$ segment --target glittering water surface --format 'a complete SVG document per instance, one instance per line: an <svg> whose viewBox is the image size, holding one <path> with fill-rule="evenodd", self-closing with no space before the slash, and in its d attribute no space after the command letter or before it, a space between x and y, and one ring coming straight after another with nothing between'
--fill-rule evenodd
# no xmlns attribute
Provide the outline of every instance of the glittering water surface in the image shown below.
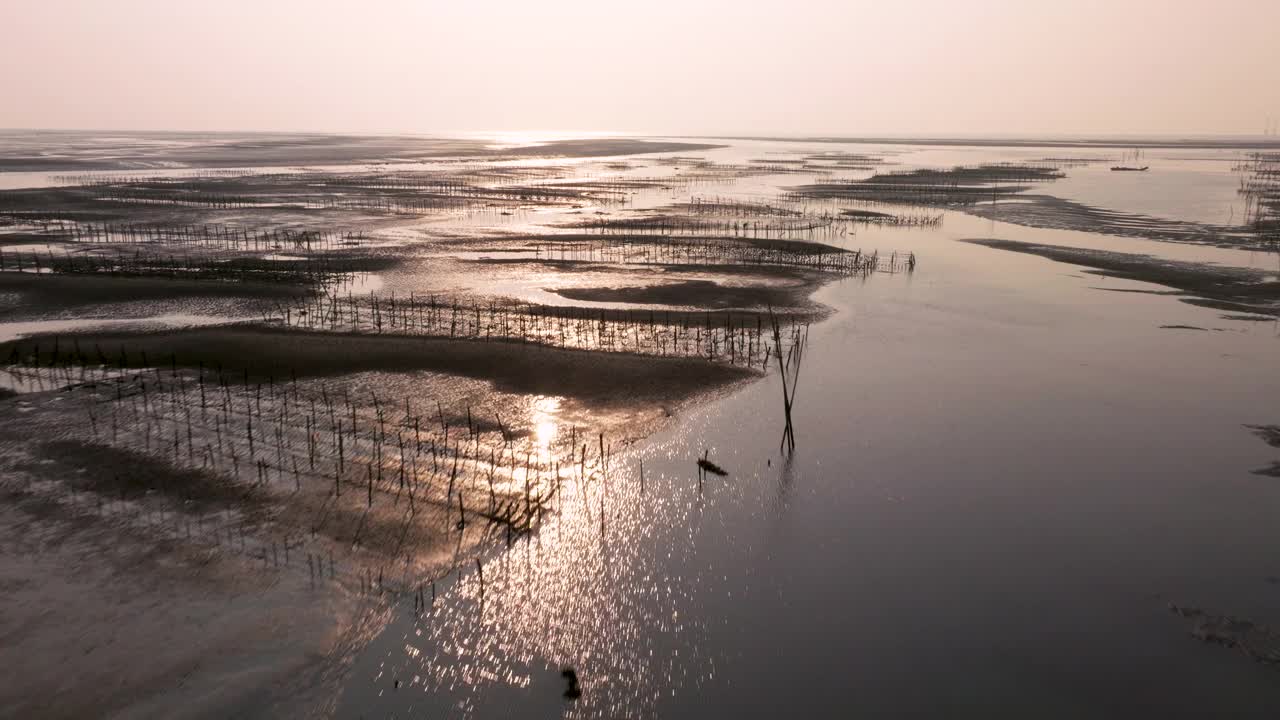
<svg viewBox="0 0 1280 720"><path fill-rule="evenodd" d="M838 312L812 329L795 408L799 450L791 459L779 454L782 388L776 375L695 411L612 462L606 477L567 485L557 512L535 535L481 559L462 558L425 613L404 597L384 631L356 659L338 709L339 717L745 717L951 714L1018 717L1273 716L1280 703L1275 671L1233 652L1195 642L1168 603L1211 607L1266 623L1280 623L1277 547L1280 488L1273 479L1250 473L1275 455L1241 425L1277 422L1280 356L1275 323L1233 321L1170 297L1100 290L1160 288L1085 274L1077 267L955 242L964 237L1001 237L1257 267L1276 267L1275 255L1021 227L949 213L938 230L868 229L857 240L869 248L913 250L926 260L915 274L844 281L816 295ZM730 475L700 479L694 462L704 451ZM566 666L581 679L582 698L564 699Z"/></svg>
<svg viewBox="0 0 1280 720"><path fill-rule="evenodd" d="M1061 717L1277 717L1280 691L1275 671L1230 650L1195 642L1168 604L1201 607L1280 626L1280 483L1252 472L1277 458L1243 426L1280 423L1280 332L1274 322L1243 321L1160 294L1161 286L1094 275L1070 264L958 242L967 238L1000 238L1280 271L1276 253L1171 243L1059 229L1035 229L949 210L930 228L864 227L831 243L919 256L915 273L879 274L829 284L814 297L836 311L811 329L795 405L797 452L781 455L782 387L776 373L678 416L658 434L612 456L603 474L556 467L565 484L537 531L475 557L480 523L463 527L452 572L433 586L369 602L390 603L389 621L351 655L336 709L337 717L846 717L851 715ZM1148 174L1110 173L1118 151L734 141L696 156L727 165L839 152L880 155L892 170L1065 157L1092 161L1033 191L1091 206L1173 221L1232 226L1242 221L1236 151L1148 150ZM557 273L524 266L469 267L499 251L484 249L416 256L386 273L359 275L344 294L464 292L548 303L564 301L554 290L660 282L659 271L641 266ZM388 248L438 233L553 233L582 209L564 206L436 215L379 236ZM758 201L817 178L803 173L754 173L638 192L603 214L622 214L700 197ZM549 454L585 423L557 396L502 401L529 426L532 449ZM510 163L573 165L582 177L678 177L681 162L638 157L633 168L600 171L613 158L517 160ZM0 339L108 324L81 318L0 322ZM426 379L355 376L356 391L409 397ZM57 173L0 174L0 188L58 184ZM694 461L705 453L729 475L700 477ZM578 674L582 697L566 699L566 667ZM150 317L153 322L192 326L208 316ZM501 249L503 259L540 259L539 251ZM190 169L145 168L129 173L182 175ZM841 178L868 177L869 170L841 171Z"/></svg>

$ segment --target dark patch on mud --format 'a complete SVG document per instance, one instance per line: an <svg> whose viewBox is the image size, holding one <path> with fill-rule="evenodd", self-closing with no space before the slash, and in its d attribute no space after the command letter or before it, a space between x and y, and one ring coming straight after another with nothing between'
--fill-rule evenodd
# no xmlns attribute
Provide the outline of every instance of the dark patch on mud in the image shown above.
<svg viewBox="0 0 1280 720"><path fill-rule="evenodd" d="M888 213L865 210L853 209L846 209L841 211L841 215L845 217L861 219L891 219L896 217L894 214Z"/></svg>
<svg viewBox="0 0 1280 720"><path fill-rule="evenodd" d="M29 232L17 232L0 234L0 247L16 246L23 245L61 245L59 241L52 239L45 235ZM0 228L4 227L4 220L0 218Z"/></svg>
<svg viewBox="0 0 1280 720"><path fill-rule="evenodd" d="M311 332L242 326L139 333L84 333L74 338L87 351L98 346L114 358L123 349L136 363L144 351L153 362L188 367L222 368L234 376L247 372L254 379L344 375L364 371L433 371L490 381L501 391L561 396L605 406L625 406L635 402L676 402L701 391L722 387L756 376L751 370L701 360L565 350L530 344L495 341L483 342L426 337L376 336L328 332ZM44 335L0 344L0 357L31 354L40 344L43 363L51 360L52 339Z"/></svg>
<svg viewBox="0 0 1280 720"><path fill-rule="evenodd" d="M0 273L0 292L22 293L23 302L7 310L0 310L0 315L38 312L48 314L67 309L129 301L156 301L198 298L220 298L258 300L303 298L313 292L310 288L290 284L214 282L208 281L153 278L126 278L108 276L47 275Z"/></svg>
<svg viewBox="0 0 1280 720"><path fill-rule="evenodd" d="M1158 326L1162 329L1177 329L1186 330L1203 331L1208 332L1207 328L1197 326L1176 324L1164 325Z"/></svg>
<svg viewBox="0 0 1280 720"><path fill-rule="evenodd" d="M816 183L790 188L793 197L813 199L848 200L918 205L962 206L1021 195L1035 183L1048 182L1065 176L1054 167L1008 164L988 164L968 167L959 166L948 169L921 169L880 173L863 180Z"/></svg>
<svg viewBox="0 0 1280 720"><path fill-rule="evenodd" d="M1280 448L1280 425L1244 425L1248 429L1270 446L1274 448ZM1252 471L1258 475L1280 478L1280 461L1275 461L1268 466Z"/></svg>
<svg viewBox="0 0 1280 720"><path fill-rule="evenodd" d="M681 282L638 286L546 289L548 291L571 300L698 307L709 309L750 309L787 306L793 307L804 305L812 287L806 286L795 287L754 285L740 286L723 285L712 280L690 280Z"/></svg>
<svg viewBox="0 0 1280 720"><path fill-rule="evenodd" d="M40 455L49 465L23 468L47 477L59 477L79 491L91 491L107 498L119 497L129 499L156 493L200 510L211 506L244 509L258 504L257 497L242 486L205 471L178 467L147 454L126 449L72 440L58 440L40 444Z"/></svg>
<svg viewBox="0 0 1280 720"><path fill-rule="evenodd" d="M808 268L783 265L749 264L715 264L711 265L684 263L665 263L652 267L663 275L690 273L756 277L769 280L780 279L795 279L817 284L829 279L817 271ZM631 274L648 268L642 265L621 265L589 260L565 260L550 258L512 258L482 257L466 259L460 262L485 265L509 266L526 265L532 268L543 268L566 272L585 272Z"/></svg>
<svg viewBox="0 0 1280 720"><path fill-rule="evenodd" d="M1095 207L1051 196L1023 194L1016 202L974 205L964 208L965 212L982 218L1042 229L1058 229L1164 241L1208 244L1223 247L1256 247L1256 239L1252 234L1235 227L1219 226L1156 217Z"/></svg>
<svg viewBox="0 0 1280 720"><path fill-rule="evenodd" d="M1222 319L1251 322L1275 322L1277 318L1263 315L1231 314L1226 315L1221 315Z"/></svg>
<svg viewBox="0 0 1280 720"><path fill-rule="evenodd" d="M1098 290L1107 292L1124 293L1142 294L1164 296L1175 296L1180 294L1176 291L1166 291L1142 289L1130 288L1113 288L1098 286L1090 286L1090 289Z"/></svg>
<svg viewBox="0 0 1280 720"><path fill-rule="evenodd" d="M707 233L692 237L674 236L627 230L627 224L656 222L663 219L654 216L606 221L607 226L618 231L604 235L592 233L562 233L551 236L544 236L524 234L482 238L479 243L468 246L465 238L460 239L459 248L475 252L528 251L542 249L544 261L556 260L561 247L570 248L576 245L587 247L642 245L655 243L676 244L695 242L701 246L749 247L754 249L783 251L811 255L830 255L848 253L848 249L818 241L795 239L781 239L743 235ZM602 222L588 223L571 223L561 227L602 227ZM771 272L788 268L765 265L755 268L760 272ZM664 263L663 267L680 266L680 263ZM512 244L505 247L494 243L505 241ZM680 221L684 216L674 216ZM701 263L697 267L707 267Z"/></svg>
<svg viewBox="0 0 1280 720"><path fill-rule="evenodd" d="M1170 610L1181 617L1194 621L1191 636L1206 643L1216 644L1241 651L1248 657L1260 663L1271 665L1280 664L1280 633L1269 627L1245 619L1208 612L1199 608L1170 604Z"/></svg>
<svg viewBox="0 0 1280 720"><path fill-rule="evenodd" d="M1163 285L1174 288L1187 296L1181 299L1191 304L1232 312L1280 316L1280 283L1273 279L1273 274L1261 270L1168 260L1147 255L1085 249L998 239L968 239L963 241L992 248L1041 256L1053 260L1087 267L1092 274Z"/></svg>
<svg viewBox="0 0 1280 720"><path fill-rule="evenodd" d="M1272 447L1280 448L1280 425L1244 425L1262 440Z"/></svg>

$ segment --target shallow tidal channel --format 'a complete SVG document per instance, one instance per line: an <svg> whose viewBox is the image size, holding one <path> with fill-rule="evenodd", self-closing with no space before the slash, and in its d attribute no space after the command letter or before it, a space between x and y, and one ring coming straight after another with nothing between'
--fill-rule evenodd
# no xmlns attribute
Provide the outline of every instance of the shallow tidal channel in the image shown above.
<svg viewBox="0 0 1280 720"><path fill-rule="evenodd" d="M1069 265L958 243L943 235L914 245L950 244L924 273L836 283L815 296L838 311L813 328L796 401L797 454L779 455L783 396L777 375L694 411L613 463L606 481L563 499L563 511L537 533L485 561L482 577L465 565L425 612L404 598L386 630L354 661L338 716L523 717L747 717L936 714L1024 717L1274 716L1280 697L1274 669L1226 648L1198 641L1170 605L1201 607L1271 625L1280 624L1279 485L1255 471L1276 454L1242 426L1276 421L1280 386L1274 325L1223 321L1218 312L1159 296L1098 291L1101 280ZM730 475L700 477L694 461L706 450ZM1032 230L981 221L996 237L1028 237ZM566 700L563 668L575 669L582 697ZM1160 325L1202 326L1220 331L1181 331ZM961 219L946 231L960 235L970 230Z"/></svg>

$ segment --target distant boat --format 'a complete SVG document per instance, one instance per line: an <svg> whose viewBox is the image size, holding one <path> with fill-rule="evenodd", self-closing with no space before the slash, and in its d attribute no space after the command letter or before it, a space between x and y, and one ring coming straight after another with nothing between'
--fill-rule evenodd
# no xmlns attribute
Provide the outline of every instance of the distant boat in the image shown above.
<svg viewBox="0 0 1280 720"><path fill-rule="evenodd" d="M1124 166L1112 166L1110 171L1139 172L1144 172L1149 170L1149 166L1136 167Z"/></svg>

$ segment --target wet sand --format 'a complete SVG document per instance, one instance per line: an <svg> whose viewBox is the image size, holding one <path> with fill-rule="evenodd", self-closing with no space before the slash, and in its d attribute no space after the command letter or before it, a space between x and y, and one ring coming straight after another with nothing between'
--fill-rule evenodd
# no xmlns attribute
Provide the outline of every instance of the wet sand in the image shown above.
<svg viewBox="0 0 1280 720"><path fill-rule="evenodd" d="M269 713L284 717L307 717L302 707L322 708L326 700L312 681L325 670L323 658L349 645L359 613L350 599L340 594L310 592L305 579L262 572L254 561L227 553L198 550L183 542L158 542L85 519L93 512L86 504L74 510L10 488L20 479L10 476L0 516L0 544L5 550L0 575L6 610L0 617L0 657L7 675L0 687L0 713L8 717L76 718L94 716L165 717L226 717ZM310 685L307 696L296 692L300 684Z"/></svg>
<svg viewBox="0 0 1280 720"><path fill-rule="evenodd" d="M1144 596L1185 565L1211 579L1239 571L1225 553L1197 566L1198 545L1156 533L1184 496L1200 477L1237 483L1202 492L1247 514L1265 494L1242 422L1272 421L1215 391L1212 419L1180 408L1134 411L1170 398L1095 351L1136 335L1148 359L1246 347L1245 332L1168 332L1210 326L1206 310L1132 292L1102 321L1073 314L1092 291L1064 289L1060 275L950 241L941 212L890 204L870 210L789 196L792 183L851 180L888 162L880 149L807 159L700 143L594 140L499 148L446 140L253 137L106 163L114 172L162 159L226 169L244 162L275 170L152 181L101 178L74 188L0 196L0 214L47 211L49 228L12 225L11 246L62 238L73 249L110 253L112 245L203 259L296 255L307 263L387 257L371 286L58 274L1 276L0 314L77 320L118 312L126 295L150 313L234 306L273 320L187 330L59 332L57 363L50 333L0 344L0 359L24 356L11 392L0 387L0 462L10 503L0 520L0 536L20 557L3 567L0 665L38 659L0 691L0 714L79 716L98 708L135 716L397 716L473 702L480 716L536 707L564 713L559 663L578 666L586 693L576 709L585 715L825 712L858 666L856 694L871 708L1042 707L1062 663L1111 670L1163 649L1181 681L1202 669L1176 628L1150 627ZM518 307L502 325L553 319L547 294L563 299L579 325L608 335L598 304L622 307L615 325L665 323L702 338L730 311L776 309L791 322L820 321L799 408L800 454L776 456L780 388L763 366L650 347L643 355L490 340L487 308ZM1100 275L1163 284L1193 301L1273 323L1277 300L1264 273L1005 239L978 244L1085 266ZM883 259L906 258L918 243L947 262L848 274L782 264L722 264L728 251L826 258L884 243ZM281 327L289 309L316 311L330 295L347 298L361 320L320 332ZM1078 636L1100 617L1123 663L1045 632L1046 615ZM438 311L434 325L384 325L371 317L412 294ZM1182 524L1205 545L1259 528L1237 510L1224 528L1199 515ZM941 641L964 659L925 667L939 682L920 692L919 660ZM1027 659L1028 682L1011 691L993 643ZM453 302L478 311L468 338L448 338L459 315L438 310ZM1233 372L1176 374L1224 384L1253 377L1246 352ZM654 152L704 155L572 163L556 159ZM1151 441L1156 420L1162 444L1192 436L1211 450L1193 455ZM1102 673L1079 672L1085 694L1113 693ZM1086 354L1043 328L1056 322L1085 338ZM1132 553L1137 570L1113 577L1137 537L1159 550ZM692 478L704 452L729 478ZM777 692L773 681L816 687L801 699ZM307 233L331 233L324 254L306 247ZM1100 426L1126 439L1124 452L1110 453ZM1236 668L1216 667L1230 687L1249 685ZM1125 586L1121 622L1107 587ZM990 198L986 172L965 195ZM1160 477L1154 503L1135 480ZM1043 418L1024 399L1049 393ZM1041 591L1085 584L1096 594ZM939 170L914 176L932 182L956 176ZM96 167L91 146L73 166ZM1073 310L1045 309L1064 293ZM921 602L921 586L947 603ZM691 262L670 247L693 247Z"/></svg>
<svg viewBox="0 0 1280 720"><path fill-rule="evenodd" d="M485 523L486 489L468 463L455 491L441 479L417 490L416 506L395 492L394 470L386 479L369 477L369 508L359 479L336 500L322 479L307 477L298 487L288 470L266 483L229 478L227 468L207 470L157 446L144 452L140 438L116 443L104 430L103 404L92 434L85 429L85 404L120 392L111 381L60 383L55 372L48 390L0 396L0 468L7 505L0 523L8 560L0 571L0 589L10 610L0 622L0 660L14 670L0 695L3 714L78 717L90 712L173 717L261 715L304 717L332 714L345 665L383 620L384 571L411 549L400 566L408 578L439 577L504 537ZM253 326L145 333L88 333L62 339L63 347L108 348L139 363L145 353L162 365L222 367L230 384L247 407L269 378L289 378L316 402L324 383L339 379L357 398L380 394L393 407L410 392L417 406L433 393L450 405L425 423L444 423L514 443L499 498L520 498L518 448L536 446L543 429L518 407L521 398L554 398L559 422L589 422L612 451L665 425L683 405L708 399L756 376L748 370L693 360L568 351L523 344L293 332ZM161 371L144 370L120 388L135 403L163 388ZM397 569L392 593L436 593L433 582L402 580ZM51 337L38 337L4 345L25 353L40 343L44 364L52 361ZM215 443L208 424L174 446ZM370 453L368 436L347 444L350 463ZM465 528L455 530L455 502L472 514ZM362 425L377 426L366 399L359 412ZM457 396L456 376L479 381ZM206 413L188 392L186 413ZM397 420L397 434L417 435L416 419L411 430ZM217 443L232 437L229 422L219 432Z"/></svg>
<svg viewBox="0 0 1280 720"><path fill-rule="evenodd" d="M93 360L98 348L115 360L123 351L137 363L145 352L154 362L167 367L171 361L182 367L221 367L232 378L246 372L252 381L341 375L366 371L433 371L483 380L506 392L569 397L593 404L627 406L633 403L678 403L702 391L723 389L757 375L745 368L690 359L564 350L532 344L318 332L306 332L249 326L146 333L86 333L62 337L62 354L70 353L73 341ZM46 335L0 344L0 357L32 354L39 345L42 363L52 360L54 340Z"/></svg>
<svg viewBox="0 0 1280 720"><path fill-rule="evenodd" d="M0 309L0 318L5 320L56 315L64 311L126 301L135 302L172 301L175 305L192 298L212 298L266 301L300 298L313 292L309 287L288 284L244 282L231 283L206 280L180 280L163 278L59 275L47 276L10 272L0 274L0 292L19 294L18 301Z"/></svg>
<svg viewBox="0 0 1280 720"><path fill-rule="evenodd" d="M977 205L965 210L974 216L1038 228L1063 229L1176 242L1203 243L1220 247L1257 248L1259 244L1253 235L1240 227L1227 227L1172 220L1119 211L1096 208L1047 195L1023 194L1014 202Z"/></svg>
<svg viewBox="0 0 1280 720"><path fill-rule="evenodd" d="M710 309L746 309L791 308L807 310L815 307L806 301L814 288L810 285L784 287L724 285L712 280L688 280L677 282L637 286L576 288L564 288L551 290L556 294L569 299L602 302L616 302L646 304L682 305Z"/></svg>
<svg viewBox="0 0 1280 720"><path fill-rule="evenodd" d="M1280 280L1276 280L1274 273L1254 269L1175 261L1151 256L992 239L971 239L965 241L995 249L1036 255L1060 262L1087 267L1092 274L1164 285L1183 292L1185 302L1235 313L1280 316Z"/></svg>
<svg viewBox="0 0 1280 720"><path fill-rule="evenodd" d="M27 356L0 376L0 470L8 504L0 523L7 548L24 548L34 560L3 564L2 664L15 668L28 653L39 657L0 690L0 714L77 717L94 711L146 716L329 716L349 660L383 621L386 596L427 595L458 566L526 534L557 508L561 483L600 483L613 454L671 422L682 409L709 401L761 376L758 370L703 359L568 350L521 342L288 330L259 319L323 296L365 297L383 281L331 282L333 275L405 276L408 258L438 272L428 253L460 247L429 236L418 226L462 212L495 219L513 209L593 201L594 188L512 185L574 173L567 165L504 169L496 163L710 149L714 145L629 139L564 141L517 147L386 138L264 137L210 143L193 135L189 145L107 158L90 142L79 156L42 163L8 156L5 169L51 172L144 171L179 174L173 179L35 178L64 187L11 191L0 196L5 262L0 277L0 316L21 339L3 343L3 358ZM95 319L147 326L185 314L204 323L247 317L240 324L173 330L94 330ZM342 166L322 172L197 172L185 178L173 166L269 168L306 162ZM411 171L354 167L392 154Z"/></svg>
<svg viewBox="0 0 1280 720"><path fill-rule="evenodd" d="M1274 448L1280 449L1280 425L1251 425L1247 426L1261 439L1270 446ZM1268 466L1254 470L1256 474L1280 478L1280 460L1275 460Z"/></svg>

